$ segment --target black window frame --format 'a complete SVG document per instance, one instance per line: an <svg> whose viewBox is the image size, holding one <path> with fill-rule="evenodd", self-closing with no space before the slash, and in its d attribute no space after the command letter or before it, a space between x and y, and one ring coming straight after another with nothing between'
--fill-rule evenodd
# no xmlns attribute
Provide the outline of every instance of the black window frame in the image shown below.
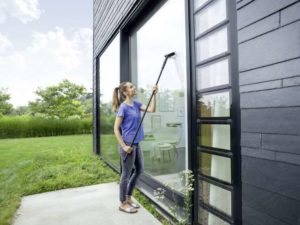
<svg viewBox="0 0 300 225"><path fill-rule="evenodd" d="M121 62L121 78L123 75L126 79L131 80L130 73L130 64L131 66L130 57L130 48L129 41L130 35L136 31L148 21L151 17L153 15L168 1L166 0L160 0L154 1L149 0L141 2L141 4L127 21L127 22L122 25L120 29L121 37L121 57L127 58L123 66ZM154 179L149 175L143 173L140 177L140 182L136 185L142 190L151 191L153 194L153 190L163 186L166 191L165 196L169 201L173 201L174 196L177 202L181 208L184 204L184 197L182 193L176 191L174 192L169 188L162 183ZM187 50L186 48L187 58L186 56L187 64L187 94L186 98L188 105L191 100L189 93L191 91L189 87L190 81L190 75L189 67L190 62L189 55L189 44L190 36L189 38L188 14L187 10L189 9L187 1L184 1L186 5L185 4L186 13L185 11L186 31L186 42ZM188 130L187 130L189 139L191 138L190 123L190 117L191 111L189 106L188 109ZM170 218L173 216L158 204L155 204ZM191 158L189 153L188 164L188 168L191 169ZM188 142L189 149L191 149L189 140L187 140Z"/></svg>
<svg viewBox="0 0 300 225"><path fill-rule="evenodd" d="M195 183L194 203L193 224L198 224L198 212L200 208L202 208L224 220L230 224L242 224L241 212L241 158L240 135L241 131L240 112L240 102L238 68L238 55L236 15L236 1L226 0L226 12L227 18L223 21L217 24L195 37L194 20L194 16L199 12L209 6L217 0L210 0L196 9L194 7L194 1L190 0L190 5L191 43L192 79L195 81L193 87L194 93L192 93L193 99L192 107L195 111L192 117L195 122L192 128L197 135L195 139L201 136L198 126L205 123L214 124L230 124L231 126L230 132L231 140L231 151L226 151L218 150L213 148L209 148L198 145L198 140L194 141L193 145L196 150L194 154L193 168L199 168L198 154L202 152L226 157L231 159L231 184L227 182L199 173L197 173L197 179ZM202 94L215 93L229 89L231 106L230 111L230 117L198 118L197 112L198 100ZM197 68L208 65L213 62L220 60L227 57L229 61L229 82L228 84L197 90ZM198 183L202 180L232 192L232 197L231 201L232 207L232 216L229 216L225 213L209 205L205 204L198 199ZM196 55L196 41L226 26L227 27L228 39L227 38L228 51L206 59L200 62L197 62Z"/></svg>

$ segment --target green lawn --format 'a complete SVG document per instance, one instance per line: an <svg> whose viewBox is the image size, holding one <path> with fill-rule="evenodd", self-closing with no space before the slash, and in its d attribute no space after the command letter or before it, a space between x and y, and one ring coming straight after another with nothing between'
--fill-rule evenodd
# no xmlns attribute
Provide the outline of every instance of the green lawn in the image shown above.
<svg viewBox="0 0 300 225"><path fill-rule="evenodd" d="M9 224L19 204L22 196L61 189L116 181L119 179L117 174L100 161L98 157L92 153L92 135L74 135L70 136L47 137L37 138L7 139L0 139L0 224L5 225Z"/></svg>
<svg viewBox="0 0 300 225"><path fill-rule="evenodd" d="M108 161L112 164L117 168L121 167L120 166L120 155L118 149L118 144L116 138L114 134L101 134L100 139L101 156L107 161Z"/></svg>
<svg viewBox="0 0 300 225"><path fill-rule="evenodd" d="M97 156L92 153L92 135L74 135L70 136L62 136L34 138L4 139L0 139L0 225L9 225L19 205L22 196L61 189L110 182L119 180L119 175L114 172L100 160ZM165 225L170 225L169 221L165 220L156 210L155 206L144 196L139 191L135 191L134 195L143 206Z"/></svg>

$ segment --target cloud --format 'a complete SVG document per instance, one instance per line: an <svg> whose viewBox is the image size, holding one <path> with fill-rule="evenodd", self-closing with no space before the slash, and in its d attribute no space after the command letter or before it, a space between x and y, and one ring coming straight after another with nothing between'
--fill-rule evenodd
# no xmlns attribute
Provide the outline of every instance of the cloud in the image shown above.
<svg viewBox="0 0 300 225"><path fill-rule="evenodd" d="M37 0L1 0L0 3L0 23L4 23L7 19L8 18L14 18L25 24L31 21L39 19L41 14L42 14L42 10L40 9L39 8L39 1Z"/></svg>
<svg viewBox="0 0 300 225"><path fill-rule="evenodd" d="M2 54L8 51L13 45L11 41L5 36L0 33L0 54Z"/></svg>
<svg viewBox="0 0 300 225"><path fill-rule="evenodd" d="M83 28L75 30L68 36L62 28L58 27L51 31L44 33L36 32L32 34L32 39L30 45L26 48L21 50L17 50L10 46L10 52L4 51L1 54L1 49L5 49L9 47L2 47L1 40L6 40L2 43L11 43L8 39L0 35L0 87L6 87L11 95L11 102L15 105L23 105L27 104L29 100L33 101L36 97L33 92L39 87L44 87L56 84L64 79L68 79L75 83L84 85L89 91L92 86L92 30L88 28Z"/></svg>

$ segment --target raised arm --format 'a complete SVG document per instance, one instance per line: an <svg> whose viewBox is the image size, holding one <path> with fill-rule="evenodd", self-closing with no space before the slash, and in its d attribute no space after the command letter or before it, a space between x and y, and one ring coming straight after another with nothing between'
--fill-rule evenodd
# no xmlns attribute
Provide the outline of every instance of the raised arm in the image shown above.
<svg viewBox="0 0 300 225"><path fill-rule="evenodd" d="M148 108L147 112L152 112L150 113L156 112L156 95L158 91L158 86L157 85L153 86L153 88L154 94L150 104ZM142 105L141 107L141 111L145 112L146 110L146 105Z"/></svg>

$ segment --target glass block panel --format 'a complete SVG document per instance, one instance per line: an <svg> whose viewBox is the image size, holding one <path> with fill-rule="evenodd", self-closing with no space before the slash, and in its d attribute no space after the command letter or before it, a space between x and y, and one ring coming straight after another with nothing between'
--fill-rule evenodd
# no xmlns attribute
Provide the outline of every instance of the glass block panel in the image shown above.
<svg viewBox="0 0 300 225"><path fill-rule="evenodd" d="M230 115L230 95L229 91L225 91L225 92L216 93L212 94L206 94L202 95L198 101L198 117L229 117Z"/></svg>
<svg viewBox="0 0 300 225"><path fill-rule="evenodd" d="M231 162L230 158L222 157L223 156L214 155L206 153L201 153L200 156L200 170L202 174L216 178L231 183Z"/></svg>
<svg viewBox="0 0 300 225"><path fill-rule="evenodd" d="M220 61L210 64L209 65L197 68L197 88L198 90L206 88L209 88L221 85L229 84L229 65L228 58L227 58Z"/></svg>
<svg viewBox="0 0 300 225"><path fill-rule="evenodd" d="M198 12L195 16L195 35L197 36L202 33L226 19L226 0L217 0L204 9Z"/></svg>
<svg viewBox="0 0 300 225"><path fill-rule="evenodd" d="M210 124L204 124L200 125L200 133L201 135L199 139L200 142L199 145L204 146L210 147L223 149L226 150L230 150L230 125Z"/></svg>
<svg viewBox="0 0 300 225"><path fill-rule="evenodd" d="M227 31L227 27L225 27L204 37L197 40L196 43L196 56L197 62L200 62L204 60L212 57L225 52L228 50Z"/></svg>
<svg viewBox="0 0 300 225"><path fill-rule="evenodd" d="M195 5L194 4L195 10L196 10L202 6L207 2L210 0L196 0L194 1Z"/></svg>
<svg viewBox="0 0 300 225"><path fill-rule="evenodd" d="M221 211L231 216L231 200L232 196L230 191L224 189L217 186L204 181L200 181L199 184L199 199L205 203L212 206Z"/></svg>
<svg viewBox="0 0 300 225"><path fill-rule="evenodd" d="M230 225L229 223L225 221L201 207L199 207L198 216L198 222L202 225Z"/></svg>

